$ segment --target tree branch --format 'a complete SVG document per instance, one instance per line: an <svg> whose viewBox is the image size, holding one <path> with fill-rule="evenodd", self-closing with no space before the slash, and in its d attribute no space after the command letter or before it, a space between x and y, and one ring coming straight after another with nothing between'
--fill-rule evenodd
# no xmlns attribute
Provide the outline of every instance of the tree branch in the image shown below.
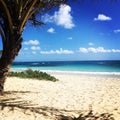
<svg viewBox="0 0 120 120"><path fill-rule="evenodd" d="M29 18L29 15L33 7L37 1L38 0L33 0L27 9L25 13L22 17L22 18L19 28L19 32L21 33L24 26L26 22Z"/></svg>
<svg viewBox="0 0 120 120"><path fill-rule="evenodd" d="M0 0L0 2L3 6L4 9L7 16L8 21L11 33L14 32L12 30L13 26L12 19L9 11L5 2L3 1L5 0Z"/></svg>

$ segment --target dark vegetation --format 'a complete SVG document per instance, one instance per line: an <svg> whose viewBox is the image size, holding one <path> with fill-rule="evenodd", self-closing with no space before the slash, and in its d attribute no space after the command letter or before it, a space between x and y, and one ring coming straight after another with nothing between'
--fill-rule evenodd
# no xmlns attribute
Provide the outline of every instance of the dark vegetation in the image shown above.
<svg viewBox="0 0 120 120"><path fill-rule="evenodd" d="M32 69L29 69L21 72L10 72L9 75L11 77L16 77L25 78L29 78L41 80L46 80L53 81L54 82L59 80L57 79L53 76L50 75L45 72L37 71L38 70L33 71Z"/></svg>

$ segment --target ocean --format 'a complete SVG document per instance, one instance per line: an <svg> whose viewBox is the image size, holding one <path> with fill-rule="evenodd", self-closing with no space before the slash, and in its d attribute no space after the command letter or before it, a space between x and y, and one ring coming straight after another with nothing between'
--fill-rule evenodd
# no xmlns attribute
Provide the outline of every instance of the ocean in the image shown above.
<svg viewBox="0 0 120 120"><path fill-rule="evenodd" d="M57 72L61 72L66 73L64 72L73 73L79 73L100 74L109 74L120 75L120 60L109 61L105 60L107 61L50 61L34 62L35 61L31 62L14 62L12 66L11 70L24 70L30 68L34 70L49 71Z"/></svg>

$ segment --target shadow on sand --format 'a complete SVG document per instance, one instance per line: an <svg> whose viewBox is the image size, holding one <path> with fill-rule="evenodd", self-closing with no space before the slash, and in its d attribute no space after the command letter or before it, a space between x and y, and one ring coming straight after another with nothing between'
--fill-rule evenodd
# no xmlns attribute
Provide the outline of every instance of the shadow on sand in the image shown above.
<svg viewBox="0 0 120 120"><path fill-rule="evenodd" d="M38 105L34 104L31 103L33 102L22 100L19 96L19 98L10 97L10 94L17 94L21 93L23 94L32 93L29 91L13 91L9 92L10 91L6 92L5 92L4 96L0 96L0 109L1 111L5 109L5 108L9 108L9 110L14 111L15 109L19 109L23 111L21 112L24 112L25 115L27 110L28 111L33 113L42 114L44 116L54 116L55 120L115 120L112 115L114 114L105 113L97 114L95 114L93 112L93 110L91 110L84 114L84 111L76 110L68 110L53 108L54 107L41 106L39 107ZM76 118L76 117L71 114L73 113L77 114L80 116Z"/></svg>

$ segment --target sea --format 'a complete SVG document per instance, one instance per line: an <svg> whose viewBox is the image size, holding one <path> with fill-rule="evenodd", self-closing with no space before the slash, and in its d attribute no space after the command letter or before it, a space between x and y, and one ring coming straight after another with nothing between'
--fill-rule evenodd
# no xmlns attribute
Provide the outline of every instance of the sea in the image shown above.
<svg viewBox="0 0 120 120"><path fill-rule="evenodd" d="M27 62L14 62L12 65L11 70L20 71L25 70L30 68L30 69L42 71L55 72L67 73L82 74L91 74L108 75L116 75L120 76L120 60L105 60L103 61L43 61L37 62L39 61Z"/></svg>

